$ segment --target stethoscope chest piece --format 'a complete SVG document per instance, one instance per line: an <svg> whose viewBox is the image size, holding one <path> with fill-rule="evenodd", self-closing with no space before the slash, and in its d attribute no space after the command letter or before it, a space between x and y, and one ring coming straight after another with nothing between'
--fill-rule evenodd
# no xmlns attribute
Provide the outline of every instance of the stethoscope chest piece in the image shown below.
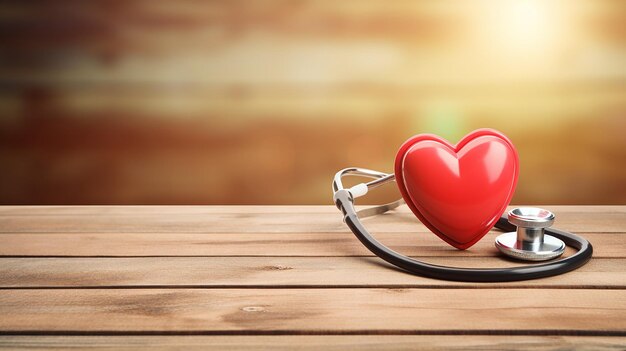
<svg viewBox="0 0 626 351"><path fill-rule="evenodd" d="M544 261L559 257L563 254L566 246L563 241L553 236L544 233L545 229L549 227L553 224L555 218L554 214L549 211L543 209L531 207L524 207L511 210L508 214L508 221L517 227L517 231L502 234L497 237L495 241L495 246L504 254L511 257L522 260L535 261Z"/></svg>

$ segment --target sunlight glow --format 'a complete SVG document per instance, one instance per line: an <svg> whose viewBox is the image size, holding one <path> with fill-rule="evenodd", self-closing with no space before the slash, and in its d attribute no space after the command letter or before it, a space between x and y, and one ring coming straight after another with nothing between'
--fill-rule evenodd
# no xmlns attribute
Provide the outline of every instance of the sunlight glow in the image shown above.
<svg viewBox="0 0 626 351"><path fill-rule="evenodd" d="M507 35L510 41L521 46L530 46L542 42L546 37L550 29L550 17L544 2L539 1L517 0L512 2L502 9L507 12L502 14L503 23L502 30L502 34Z"/></svg>
<svg viewBox="0 0 626 351"><path fill-rule="evenodd" d="M560 14L552 1L530 0L504 0L491 3L485 17L484 30L488 32L492 49L501 51L508 56L516 56L521 55L526 59L538 56L543 56L553 51L560 25Z"/></svg>

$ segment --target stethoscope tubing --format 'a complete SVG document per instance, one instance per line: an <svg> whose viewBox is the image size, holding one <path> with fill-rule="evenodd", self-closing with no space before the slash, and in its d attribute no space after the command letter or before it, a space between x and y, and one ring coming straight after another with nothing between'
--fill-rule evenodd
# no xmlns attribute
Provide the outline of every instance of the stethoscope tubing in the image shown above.
<svg viewBox="0 0 626 351"><path fill-rule="evenodd" d="M361 221L354 206L354 198L349 189L344 189L341 182L341 176L359 171L358 175L381 179L386 175L379 172L353 168L338 172L333 183L334 199L336 205L344 215L344 221L360 242L374 254L389 263L405 271L416 275L443 280L467 282L507 282L528 280L556 276L577 269L589 261L592 256L593 248L589 241L573 233L551 228L546 229L546 233L562 240L566 245L577 249L576 253L570 256L546 263L518 267L502 268L464 268L443 266L427 263L401 254L392 250L374 238L364 226ZM508 222L507 218L503 215L494 226L504 231L515 231L516 227Z"/></svg>

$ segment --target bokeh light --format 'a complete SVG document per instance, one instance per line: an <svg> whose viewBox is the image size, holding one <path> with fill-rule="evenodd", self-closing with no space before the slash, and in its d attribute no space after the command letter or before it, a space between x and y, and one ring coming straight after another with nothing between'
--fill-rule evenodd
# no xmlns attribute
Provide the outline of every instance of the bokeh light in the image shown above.
<svg viewBox="0 0 626 351"><path fill-rule="evenodd" d="M354 165L390 172L398 145L416 133L436 133L454 142L475 128L491 127L507 134L519 149L522 169L514 204L626 204L626 31L626 4L613 1L498 0L457 1L194 1L5 1L0 4L0 63L0 204L330 204L330 181L337 169ZM392 186L365 198L364 203L391 200L398 195Z"/></svg>

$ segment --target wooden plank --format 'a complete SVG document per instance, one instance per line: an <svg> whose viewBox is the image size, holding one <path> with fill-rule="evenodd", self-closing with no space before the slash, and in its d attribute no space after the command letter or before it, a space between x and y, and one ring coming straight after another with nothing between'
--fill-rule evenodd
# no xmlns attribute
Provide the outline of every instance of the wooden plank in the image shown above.
<svg viewBox="0 0 626 351"><path fill-rule="evenodd" d="M373 256L350 232L336 233L299 233L287 232L281 233L212 234L153 234L123 233L117 234L105 233L45 234L0 234L0 256L101 256L114 257L137 256ZM375 233L375 237L391 248L406 255L421 257L443 256L466 257L491 257L500 255L494 245L494 238L501 233L493 231L468 250L460 251L450 246L430 232L390 233ZM626 235L622 233L583 233L584 237L594 245L594 258L618 258L626 256ZM565 255L571 254L574 249L568 248Z"/></svg>
<svg viewBox="0 0 626 351"><path fill-rule="evenodd" d="M41 332L72 333L76 332L105 333L159 332L270 333L323 333L327 331L369 333L436 333L559 334L626 335L626 290L543 289L531 291L524 289L391 289L81 289L2 290L0 294L0 328L4 333Z"/></svg>
<svg viewBox="0 0 626 351"><path fill-rule="evenodd" d="M153 258L0 258L0 288L51 287L81 288L158 287L164 288L183 287L208 288L231 287L426 287L472 287L484 288L497 286L501 288L524 287L549 288L626 288L626 259L594 259L584 266L570 273L546 279L496 284L485 284L450 282L409 275L376 258L312 257L163 257ZM425 261L436 264L480 268L517 266L521 263L495 258L434 257Z"/></svg>
<svg viewBox="0 0 626 351"><path fill-rule="evenodd" d="M512 349L537 350L577 349L594 350L622 350L626 344L626 337L543 336L522 336L448 335L444 336L422 335L316 335L246 336L199 336L193 335L179 336L28 336L0 336L0 348L50 350L66 349L79 350L102 349L129 350L145 349L156 350L255 350L259 351L270 350L293 350L296 344L298 350L319 350L340 351L357 349L362 350L489 350Z"/></svg>
<svg viewBox="0 0 626 351"><path fill-rule="evenodd" d="M322 209L311 206L297 206L285 212L284 207L260 207L255 211L246 212L249 207L230 212L231 208L222 206L172 209L165 206L159 206L119 208L102 206L86 207L72 207L67 210L63 208L46 207L38 210L8 206L3 208L4 215L0 216L0 233L181 233L296 233L345 232L347 227L342 223L340 214L333 206L326 206ZM573 232L623 232L626 227L626 207L615 206L605 207L568 207L546 206L557 215L556 227ZM400 232L425 231L426 229L413 215L407 207L403 206L399 211L363 220L372 232Z"/></svg>

